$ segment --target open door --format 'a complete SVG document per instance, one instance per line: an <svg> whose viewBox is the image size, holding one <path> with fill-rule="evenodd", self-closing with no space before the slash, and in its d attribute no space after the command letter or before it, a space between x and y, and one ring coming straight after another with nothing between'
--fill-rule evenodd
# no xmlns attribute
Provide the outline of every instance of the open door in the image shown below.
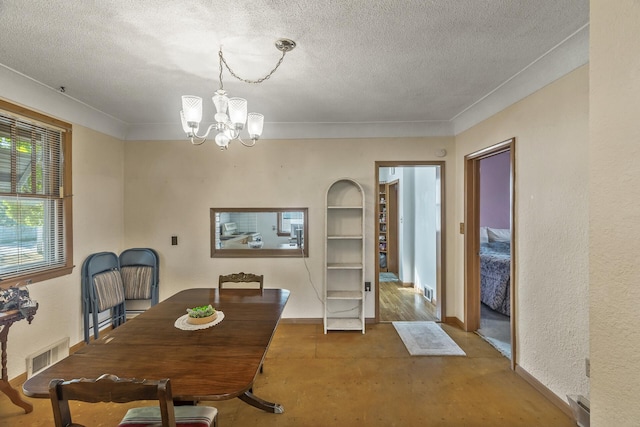
<svg viewBox="0 0 640 427"><path fill-rule="evenodd" d="M506 289L509 307L510 351L511 367L515 370L515 316L517 307L515 305L516 282L515 223L515 184L515 137L498 144L465 156L465 221L461 228L464 232L465 269L464 273L465 293L465 317L464 326L466 331L477 331L481 325L481 254L494 248L481 242L481 232L480 207L481 203L480 176L480 165L482 160L504 153L509 153L509 211L510 221L508 243L503 239L505 245L509 247L510 254ZM486 287L482 291L486 292Z"/></svg>

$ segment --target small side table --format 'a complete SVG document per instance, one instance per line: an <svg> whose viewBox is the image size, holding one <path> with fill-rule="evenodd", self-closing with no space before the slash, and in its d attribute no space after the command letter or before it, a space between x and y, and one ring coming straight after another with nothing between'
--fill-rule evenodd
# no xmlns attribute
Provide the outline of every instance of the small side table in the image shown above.
<svg viewBox="0 0 640 427"><path fill-rule="evenodd" d="M8 380L7 365L7 342L9 329L13 323L26 318L29 323L31 323L38 308L37 302L36 305L22 310L13 310L0 313L0 327L2 327L0 332L1 352L2 374L0 380L0 391L7 395L14 404L23 408L26 414L33 411L33 406L29 403L23 400L20 395L10 384Z"/></svg>

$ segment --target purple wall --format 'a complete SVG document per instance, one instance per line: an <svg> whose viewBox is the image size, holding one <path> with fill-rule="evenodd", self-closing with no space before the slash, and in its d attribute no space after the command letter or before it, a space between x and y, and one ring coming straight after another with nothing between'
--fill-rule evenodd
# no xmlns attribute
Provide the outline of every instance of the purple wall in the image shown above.
<svg viewBox="0 0 640 427"><path fill-rule="evenodd" d="M480 160L480 226L486 226L495 228L510 229L510 153L506 152Z"/></svg>

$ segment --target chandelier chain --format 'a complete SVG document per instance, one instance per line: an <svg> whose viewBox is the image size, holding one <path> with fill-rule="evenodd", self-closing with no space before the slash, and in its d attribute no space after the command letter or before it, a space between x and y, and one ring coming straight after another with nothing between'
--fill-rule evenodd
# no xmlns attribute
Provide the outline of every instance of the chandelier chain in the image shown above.
<svg viewBox="0 0 640 427"><path fill-rule="evenodd" d="M246 83L254 84L258 84L268 79L272 76L282 63L286 54L285 50L282 51L282 55L273 69L265 76L256 80L245 79L237 75L230 67L223 56L222 49L219 50L220 68L219 76L220 86L221 91L223 88L222 74L223 72L223 63L231 75L237 79Z"/></svg>

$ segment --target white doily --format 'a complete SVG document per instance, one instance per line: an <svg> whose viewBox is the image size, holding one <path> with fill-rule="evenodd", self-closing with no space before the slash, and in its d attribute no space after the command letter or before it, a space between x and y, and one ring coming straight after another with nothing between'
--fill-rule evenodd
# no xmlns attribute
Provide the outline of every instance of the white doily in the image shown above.
<svg viewBox="0 0 640 427"><path fill-rule="evenodd" d="M224 313L221 311L216 311L217 315L216 319L208 323L202 324L191 324L187 322L188 314L186 314L177 319L174 324L175 327L182 330L196 330L205 329L216 325L221 322L224 318Z"/></svg>

